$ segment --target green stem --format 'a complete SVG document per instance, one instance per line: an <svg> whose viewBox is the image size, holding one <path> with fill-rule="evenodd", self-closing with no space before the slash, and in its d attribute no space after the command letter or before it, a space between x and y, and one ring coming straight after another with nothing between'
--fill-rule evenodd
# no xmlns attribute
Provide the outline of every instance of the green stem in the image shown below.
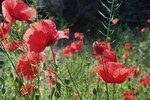
<svg viewBox="0 0 150 100"><path fill-rule="evenodd" d="M98 77L97 87L96 91L97 89L96 94L95 100L97 100L99 89L99 85L100 79Z"/></svg>
<svg viewBox="0 0 150 100"><path fill-rule="evenodd" d="M59 68L58 67L56 63L56 58L55 60L54 52L52 46L50 46L51 51L52 53L54 64L55 69ZM56 71L57 71L57 70L56 69Z"/></svg>
<svg viewBox="0 0 150 100"><path fill-rule="evenodd" d="M115 100L115 82L113 85L113 100Z"/></svg>
<svg viewBox="0 0 150 100"><path fill-rule="evenodd" d="M107 80L105 67L104 64L104 59L102 54L101 56L103 69L104 70L104 74L105 80L106 80ZM109 96L108 85L106 81L105 81L105 85L106 89L107 100L109 100ZM105 52L104 51L104 53L105 53Z"/></svg>
<svg viewBox="0 0 150 100"><path fill-rule="evenodd" d="M67 65L67 70L71 80L72 81L76 91L77 91L77 92L79 96L80 100L82 100L82 98L80 94L78 88L77 90L77 86L69 70L68 66Z"/></svg>

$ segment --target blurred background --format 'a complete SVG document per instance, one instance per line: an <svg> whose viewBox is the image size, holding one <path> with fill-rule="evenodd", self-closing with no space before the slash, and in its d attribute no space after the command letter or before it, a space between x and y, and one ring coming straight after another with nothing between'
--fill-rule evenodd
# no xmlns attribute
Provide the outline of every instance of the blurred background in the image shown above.
<svg viewBox="0 0 150 100"><path fill-rule="evenodd" d="M42 17L42 18L53 17L60 28L61 28L60 23L68 24L71 29L75 31L80 31L85 33L89 31L93 32L91 33L95 33L97 32L96 28L101 28L101 22L103 19L103 17L98 13L98 9L99 10L104 13L106 13L105 9L104 8L100 3L99 0L56 0L37 0L38 6L38 11ZM119 26L123 29L127 27L131 28L129 29L142 28L146 26L147 26L146 20L150 18L150 1L148 0L118 0L119 2L123 1L122 5L120 7L116 12L116 17L119 18ZM22 0L27 3L32 4L33 0ZM101 0L105 3L107 1L103 0ZM1 0L0 3L3 1L4 0ZM1 14L1 10L0 12Z"/></svg>

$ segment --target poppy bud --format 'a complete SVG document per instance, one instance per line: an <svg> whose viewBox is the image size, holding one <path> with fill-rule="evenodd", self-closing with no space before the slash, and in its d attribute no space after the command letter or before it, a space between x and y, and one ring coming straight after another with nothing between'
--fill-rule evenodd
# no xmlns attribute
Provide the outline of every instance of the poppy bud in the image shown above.
<svg viewBox="0 0 150 100"><path fill-rule="evenodd" d="M93 47L96 52L97 53L101 55L102 55L105 50L105 46L96 41L96 42L93 43Z"/></svg>
<svg viewBox="0 0 150 100"><path fill-rule="evenodd" d="M139 76L140 72L140 69L138 68L136 68L133 75L135 76L133 77L135 77Z"/></svg>

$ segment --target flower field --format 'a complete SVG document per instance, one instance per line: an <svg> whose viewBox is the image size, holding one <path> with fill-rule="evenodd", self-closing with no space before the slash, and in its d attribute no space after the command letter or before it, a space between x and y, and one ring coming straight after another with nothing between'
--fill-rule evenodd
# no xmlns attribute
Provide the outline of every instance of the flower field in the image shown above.
<svg viewBox="0 0 150 100"><path fill-rule="evenodd" d="M81 32L77 30L71 30L70 25L65 24L58 28L59 25L55 23L55 19L49 16L49 18L39 18L36 0L30 5L20 0L4 0L2 3L2 14L0 20L0 100L150 100L150 28L150 19L146 19L142 28L132 29L127 27L124 29L119 26L121 24L121 18L115 14L121 5L123 3L118 0L109 0L105 3L101 0L99 0L100 6L103 6L107 14L99 9L97 12L104 18L101 22L102 30L95 26L95 30L98 30L98 34L95 38L89 31L90 36L85 32Z"/></svg>

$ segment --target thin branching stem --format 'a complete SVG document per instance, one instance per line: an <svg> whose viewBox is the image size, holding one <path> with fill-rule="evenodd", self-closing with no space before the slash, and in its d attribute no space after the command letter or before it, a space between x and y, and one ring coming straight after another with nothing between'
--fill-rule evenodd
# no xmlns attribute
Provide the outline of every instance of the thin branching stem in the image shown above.
<svg viewBox="0 0 150 100"><path fill-rule="evenodd" d="M78 88L77 90L77 86L74 80L68 67L67 65L67 70L71 80L72 81L76 91L77 91L78 95L80 99L81 100L82 100L82 98L80 94Z"/></svg>
<svg viewBox="0 0 150 100"><path fill-rule="evenodd" d="M54 63L55 70L57 67L58 67L56 63L56 61L54 53L52 46L50 46L50 48L51 50Z"/></svg>
<svg viewBox="0 0 150 100"><path fill-rule="evenodd" d="M5 48L3 43L0 39L1 46L2 46L4 51L6 54L6 55L11 63L13 67L13 68L15 71L15 72L19 78L19 79L21 82L23 86L23 87L27 93L27 96L28 100L30 100L30 99L27 89L26 89L24 84L23 81L23 80L20 76L17 70L16 69L15 65L11 58L9 54ZM19 87L18 86L18 88L19 88Z"/></svg>
<svg viewBox="0 0 150 100"><path fill-rule="evenodd" d="M107 31L107 37L109 37L110 30L111 26L111 23L114 11L114 4L115 0L112 0L111 5L110 15L108 24ZM106 40L107 42L107 39Z"/></svg>

